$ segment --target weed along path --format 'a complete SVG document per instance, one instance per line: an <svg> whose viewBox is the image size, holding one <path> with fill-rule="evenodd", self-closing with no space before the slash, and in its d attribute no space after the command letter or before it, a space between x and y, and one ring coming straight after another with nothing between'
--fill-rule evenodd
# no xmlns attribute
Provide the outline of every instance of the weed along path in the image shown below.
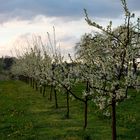
<svg viewBox="0 0 140 140"><path fill-rule="evenodd" d="M58 94L58 109L55 109L55 103L53 98L51 102L48 98L49 98L50 87L49 86L46 90L45 98L41 94L33 89L28 85L20 81L0 81L0 139L3 140L64 140L107 140L111 140L111 128L110 123L111 119L103 116L101 112L96 108L92 102L89 104L88 115L88 127L84 132L83 127L83 104L74 100L70 100L70 117L68 120L66 117L66 94ZM129 140L140 139L140 134L139 136L140 128L140 110L138 106L140 106L140 94L134 93L135 96L133 100L129 99L117 108L117 119L118 117L117 126L117 132L118 132L117 136L118 140ZM80 87L76 89L75 88L75 92L80 92Z"/></svg>

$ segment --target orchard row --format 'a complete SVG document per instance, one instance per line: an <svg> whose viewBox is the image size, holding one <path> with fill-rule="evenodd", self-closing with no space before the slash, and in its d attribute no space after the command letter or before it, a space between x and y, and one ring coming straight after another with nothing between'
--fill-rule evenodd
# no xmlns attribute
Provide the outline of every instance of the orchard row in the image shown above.
<svg viewBox="0 0 140 140"><path fill-rule="evenodd" d="M45 91L48 84L51 88L49 95L51 101L52 95L53 91L55 96L55 104L56 108L58 107L57 100L57 94L65 93L67 96L67 118L69 118L69 103L70 97L76 99L84 104L84 130L87 126L88 101L93 101L98 108L105 111L105 115L109 116L110 115L112 119L112 140L116 140L116 105L120 102L124 101L129 97L128 92L129 88L139 89L140 83L140 78L138 68L138 61L140 54L140 22L139 17L136 22L132 22L131 18L134 18L134 14L131 14L126 4L125 0L122 0L122 3L125 14L125 19L124 24L112 30L112 23L111 21L107 27L108 28L104 28L89 18L86 9L85 12L85 18L88 24L100 30L101 32L94 34L86 34L82 37L80 42L76 44L75 54L76 58L72 58L70 54L68 59L65 59L57 45L55 37L55 28L54 31L54 36L52 40L48 33L49 46L45 46L42 41L40 37L36 37L33 47L25 52L20 56L18 58L12 69L12 73L17 76L21 77L24 79L34 87L45 95ZM82 90L81 96L76 94L72 89L79 83L85 84L83 91ZM111 112L107 109L111 106Z"/></svg>

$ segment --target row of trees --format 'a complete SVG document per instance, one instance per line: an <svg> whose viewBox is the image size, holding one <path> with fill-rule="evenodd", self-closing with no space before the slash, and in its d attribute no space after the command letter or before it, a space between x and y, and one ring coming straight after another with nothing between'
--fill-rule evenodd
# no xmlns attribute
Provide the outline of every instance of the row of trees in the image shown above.
<svg viewBox="0 0 140 140"><path fill-rule="evenodd" d="M138 74L137 67L138 64L137 61L140 51L140 19L137 19L137 22L133 23L131 19L134 18L134 14L131 14L128 8L125 0L121 0L124 9L125 15L125 20L124 24L120 26L115 29L112 29L112 22L110 22L106 29L91 20L88 16L86 9L85 12L85 18L88 24L92 26L97 28L102 31L93 35L91 34L86 34L82 37L80 42L76 46L76 58L73 60L69 54L69 64L64 58L59 50L56 45L55 32L55 28L53 39L51 39L48 33L49 46L45 46L38 36L35 41L32 48L26 52L21 56L19 56L12 70L13 74L19 76L23 78L28 82L30 81L31 85L36 88L37 91L40 87L40 91L45 95L45 90L48 85L51 87L50 95L49 96L51 101L53 90L55 97L55 107L58 108L57 97L57 92L58 90L60 95L63 90L67 96L67 118L69 118L69 99L70 95L76 99L84 104L84 130L87 126L88 103L91 99L101 110L106 109L111 105L111 114L110 114L109 110L106 111L106 115L111 115L112 119L112 140L116 140L116 105L120 102L124 101L128 96L128 91L130 87L138 89L139 88L140 78ZM80 97L77 93L73 92L73 88L79 83L85 84L84 88Z"/></svg>

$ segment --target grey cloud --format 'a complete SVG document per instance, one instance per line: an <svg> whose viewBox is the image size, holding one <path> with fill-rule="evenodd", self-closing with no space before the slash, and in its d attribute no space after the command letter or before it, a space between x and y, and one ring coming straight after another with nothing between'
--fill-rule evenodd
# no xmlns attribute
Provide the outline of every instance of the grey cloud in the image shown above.
<svg viewBox="0 0 140 140"><path fill-rule="evenodd" d="M58 39L63 41L66 42L73 42L77 41L77 40L76 36L70 35L66 35L68 36L62 36L59 38Z"/></svg>
<svg viewBox="0 0 140 140"><path fill-rule="evenodd" d="M50 17L59 17L68 19L72 19L73 18L78 19L84 16L84 14L83 9L86 8L91 16L98 17L116 18L117 17L121 14L122 11L121 4L120 0L116 1L117 0L111 1L113 0L0 0L0 22L4 22L11 19L15 18L20 19L29 19L33 18L38 15L44 15ZM139 4L140 6L140 0L128 0L128 6L129 4L131 10L140 10Z"/></svg>

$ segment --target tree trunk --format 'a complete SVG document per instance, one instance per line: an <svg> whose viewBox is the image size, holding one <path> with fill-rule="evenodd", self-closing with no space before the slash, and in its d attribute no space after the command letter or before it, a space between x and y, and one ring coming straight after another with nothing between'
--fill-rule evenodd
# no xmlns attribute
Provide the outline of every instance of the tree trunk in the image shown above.
<svg viewBox="0 0 140 140"><path fill-rule="evenodd" d="M84 131L87 127L87 117L88 109L88 105L87 96L85 97L86 99L84 103L85 106L84 109L85 107L84 112Z"/></svg>
<svg viewBox="0 0 140 140"><path fill-rule="evenodd" d="M55 89L54 89L55 101L55 107L57 110L58 106L57 97L57 93Z"/></svg>
<svg viewBox="0 0 140 140"><path fill-rule="evenodd" d="M43 88L43 97L45 97L46 85L44 85Z"/></svg>
<svg viewBox="0 0 140 140"><path fill-rule="evenodd" d="M34 89L34 78L32 78L32 86Z"/></svg>
<svg viewBox="0 0 140 140"><path fill-rule="evenodd" d="M42 95L42 84L40 87L40 92Z"/></svg>
<svg viewBox="0 0 140 140"><path fill-rule="evenodd" d="M69 118L69 92L67 90L67 113L66 116L68 120Z"/></svg>
<svg viewBox="0 0 140 140"><path fill-rule="evenodd" d="M32 78L33 80L33 85L32 85L34 89L35 87L35 82L34 78Z"/></svg>
<svg viewBox="0 0 140 140"><path fill-rule="evenodd" d="M51 85L50 94L49 100L52 101L52 95L53 89L53 85Z"/></svg>
<svg viewBox="0 0 140 140"><path fill-rule="evenodd" d="M36 91L38 91L38 84L36 80L35 85Z"/></svg>
<svg viewBox="0 0 140 140"><path fill-rule="evenodd" d="M30 85L32 88L32 78L30 76Z"/></svg>
<svg viewBox="0 0 140 140"><path fill-rule="evenodd" d="M28 76L27 79L27 84L30 84L30 80Z"/></svg>
<svg viewBox="0 0 140 140"><path fill-rule="evenodd" d="M116 140L116 103L113 97L112 102L112 140Z"/></svg>
<svg viewBox="0 0 140 140"><path fill-rule="evenodd" d="M85 107L84 112L84 131L86 129L87 125L87 120L88 106L88 98L89 97L85 96L85 100L84 103ZM89 83L90 82L86 81L86 91L88 94L90 90L89 87Z"/></svg>
<svg viewBox="0 0 140 140"><path fill-rule="evenodd" d="M27 80L27 76L25 76L25 83L27 84L28 83Z"/></svg>

